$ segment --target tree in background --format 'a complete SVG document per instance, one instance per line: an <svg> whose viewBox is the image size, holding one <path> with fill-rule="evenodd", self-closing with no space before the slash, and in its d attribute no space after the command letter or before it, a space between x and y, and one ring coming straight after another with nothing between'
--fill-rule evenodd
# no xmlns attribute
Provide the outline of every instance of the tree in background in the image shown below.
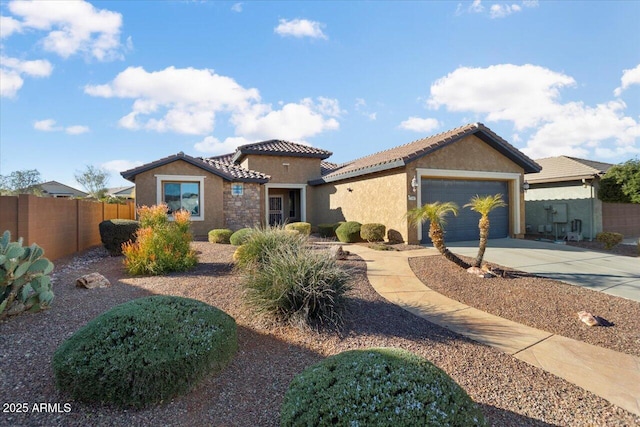
<svg viewBox="0 0 640 427"><path fill-rule="evenodd" d="M35 169L31 170L25 170L15 171L6 176L0 176L0 195L8 195L27 194L42 195L42 191L38 185L43 182L39 171Z"/></svg>
<svg viewBox="0 0 640 427"><path fill-rule="evenodd" d="M99 200L106 198L107 194L107 184L110 177L108 172L103 169L91 165L87 165L84 171L76 171L74 176L77 182L81 184L90 197Z"/></svg>
<svg viewBox="0 0 640 427"><path fill-rule="evenodd" d="M636 159L631 159L621 164L611 167L600 181L600 187L598 193L598 197L605 202L632 203L636 203L640 204L640 161L637 157Z"/></svg>

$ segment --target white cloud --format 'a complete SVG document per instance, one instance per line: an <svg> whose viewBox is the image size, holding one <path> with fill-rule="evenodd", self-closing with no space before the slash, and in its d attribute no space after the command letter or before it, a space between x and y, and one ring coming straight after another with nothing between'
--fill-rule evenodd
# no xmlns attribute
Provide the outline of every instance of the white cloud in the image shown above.
<svg viewBox="0 0 640 427"><path fill-rule="evenodd" d="M65 132L68 134L73 135L78 135L89 132L90 131L89 127L80 125L72 125L74 126L69 126L65 128Z"/></svg>
<svg viewBox="0 0 640 427"><path fill-rule="evenodd" d="M557 101L559 97L559 89L577 84L572 77L533 65L523 65L502 64L483 68L462 67L437 80L431 87L431 95L426 103L432 108L446 107L448 111L484 113L488 122L503 120L513 121L517 130L532 127L560 113L561 108Z"/></svg>
<svg viewBox="0 0 640 427"><path fill-rule="evenodd" d="M24 83L23 75L34 77L48 77L51 73L53 69L52 65L46 60L23 61L16 58L12 58L0 56L0 97L14 97L23 85Z"/></svg>
<svg viewBox="0 0 640 427"><path fill-rule="evenodd" d="M201 141L195 144L194 147L198 152L217 155L234 152L237 147L241 145L248 144L254 141L249 140L242 137L231 137L227 138L223 141L220 141L216 138L212 136L207 136Z"/></svg>
<svg viewBox="0 0 640 427"><path fill-rule="evenodd" d="M491 18L502 18L512 14L512 13L519 12L523 9L519 5L515 4L510 5L506 4L493 4L490 8L490 14Z"/></svg>
<svg viewBox="0 0 640 427"><path fill-rule="evenodd" d="M355 106L356 111L360 111L360 109L366 107L367 105L366 101L362 98L356 98L354 108Z"/></svg>
<svg viewBox="0 0 640 427"><path fill-rule="evenodd" d="M36 121L34 124L34 129L47 132L58 131L62 130L62 128L60 127L56 127L56 121L52 119L43 119L45 120Z"/></svg>
<svg viewBox="0 0 640 427"><path fill-rule="evenodd" d="M317 99L318 101L317 108L319 112L325 115L333 117L339 117L346 112L340 109L339 103L337 99L332 99L324 97L318 97Z"/></svg>
<svg viewBox="0 0 640 427"><path fill-rule="evenodd" d="M255 89L245 89L231 78L215 74L213 70L188 68L178 69L171 67L155 72L148 72L141 67L130 67L117 75L113 81L107 84L85 86L85 92L91 96L125 98L135 99L132 111L120 119L119 125L128 129L145 129L163 132L170 131L186 134L204 134L213 132L216 112L246 109L251 103L260 99L259 92Z"/></svg>
<svg viewBox="0 0 640 427"><path fill-rule="evenodd" d="M369 113L364 115L369 119L369 120L374 121L377 119L377 113L375 112L373 113Z"/></svg>
<svg viewBox="0 0 640 427"><path fill-rule="evenodd" d="M312 137L326 130L334 130L339 128L339 122L334 118L325 118L320 110L323 102L316 104L310 98L306 98L297 103L287 103L279 110L272 110L271 107L263 104L257 105L253 108L234 115L231 120L236 126L236 134L252 140L283 139L299 142L304 142L305 138Z"/></svg>
<svg viewBox="0 0 640 427"><path fill-rule="evenodd" d="M408 130L416 132L429 133L441 126L437 119L429 118L409 117L408 119L400 123L399 127L402 129Z"/></svg>
<svg viewBox="0 0 640 427"><path fill-rule="evenodd" d="M623 70L623 75L621 79L621 86L614 90L614 95L618 97L625 90L630 86L636 84L640 84L640 64L633 69Z"/></svg>
<svg viewBox="0 0 640 427"><path fill-rule="evenodd" d="M481 3L481 0L474 0L470 6L469 5L468 11L472 13L480 13L484 11L484 7Z"/></svg>
<svg viewBox="0 0 640 427"><path fill-rule="evenodd" d="M140 161L135 161L125 160L119 159L121 160L112 160L101 164L100 167L110 172L118 174L123 171L129 170L142 165L144 163Z"/></svg>
<svg viewBox="0 0 640 427"><path fill-rule="evenodd" d="M239 3L235 3L231 8L232 11L237 13L241 13L243 9L243 5L240 1Z"/></svg>
<svg viewBox="0 0 640 427"><path fill-rule="evenodd" d="M22 32L22 26L20 22L11 17L4 16L0 16L0 39L8 37L15 32Z"/></svg>
<svg viewBox="0 0 640 427"><path fill-rule="evenodd" d="M42 45L45 50L55 53L64 58L80 52L101 61L122 58L121 50L120 35L122 24L122 14L104 9L97 9L87 1L52 1L11 1L8 6L10 12L22 21L13 20L7 35L26 28L49 32L42 40Z"/></svg>
<svg viewBox="0 0 640 427"><path fill-rule="evenodd" d="M325 24L305 19L292 19L294 20L279 19L279 25L274 30L274 32L282 36L291 36L299 38L306 37L327 39L328 37L321 31Z"/></svg>
<svg viewBox="0 0 640 427"><path fill-rule="evenodd" d="M489 122L505 121L512 122L514 127L514 142L526 141L525 153L534 158L561 155L572 155L584 157L599 156L618 156L639 153L640 149L636 142L640 136L640 125L637 119L625 115L626 104L621 99L591 106L578 102L561 103L560 89L577 85L572 77L539 66L502 64L484 68L460 68L432 84L428 105L433 108L444 107L450 111L472 113ZM633 81L633 74L624 74L631 77L624 81Z"/></svg>

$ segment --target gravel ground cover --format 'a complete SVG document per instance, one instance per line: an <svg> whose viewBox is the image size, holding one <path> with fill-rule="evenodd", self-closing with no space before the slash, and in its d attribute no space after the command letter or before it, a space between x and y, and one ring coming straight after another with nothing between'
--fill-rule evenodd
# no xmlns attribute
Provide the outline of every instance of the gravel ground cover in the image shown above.
<svg viewBox="0 0 640 427"><path fill-rule="evenodd" d="M279 426L279 408L290 380L306 367L332 354L351 349L386 346L403 348L426 357L453 377L479 405L492 425L501 426L621 426L640 425L640 418L578 387L491 348L478 344L412 315L380 297L371 287L366 279L364 262L352 254L342 265L351 269L352 285L345 328L339 333L329 331L317 332L288 327L266 327L243 303L239 277L233 270L231 259L234 247L203 242L194 242L200 261L197 267L190 272L156 277L127 277L122 266L122 258L110 258L103 249L93 249L77 256L56 261L54 288L56 296L53 307L45 312L23 315L0 323L0 386L3 411L0 417L0 426ZM171 294L199 299L222 309L234 317L238 324L239 351L232 363L219 375L208 377L191 393L148 409L132 410L75 402L56 390L50 363L54 351L66 338L97 315L120 303L151 294ZM75 288L75 278L91 272L100 272L113 283L110 288L90 290ZM41 403L48 403L47 412L36 412ZM28 413L16 413L16 408L26 408ZM546 301L554 298L548 294L541 297Z"/></svg>

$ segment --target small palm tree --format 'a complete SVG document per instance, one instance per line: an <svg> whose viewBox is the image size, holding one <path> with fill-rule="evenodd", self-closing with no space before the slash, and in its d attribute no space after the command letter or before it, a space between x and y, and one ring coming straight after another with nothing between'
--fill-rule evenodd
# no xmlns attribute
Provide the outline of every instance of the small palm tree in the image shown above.
<svg viewBox="0 0 640 427"><path fill-rule="evenodd" d="M430 221L429 234L435 248L447 259L453 262L459 266L466 269L470 267L470 265L451 252L446 248L444 236L444 227L446 224L445 216L450 213L457 215L458 211L458 206L452 202L440 202L436 201L408 211L406 216L410 223L416 226L426 221Z"/></svg>
<svg viewBox="0 0 640 427"><path fill-rule="evenodd" d="M488 215L494 209L500 207L506 207L507 205L502 198L502 194L482 196L477 195L473 197L468 204L464 205L464 207L468 207L472 210L478 212L481 216L479 222L480 240L478 253L473 265L476 267L481 267L487 243L489 233L490 223Z"/></svg>

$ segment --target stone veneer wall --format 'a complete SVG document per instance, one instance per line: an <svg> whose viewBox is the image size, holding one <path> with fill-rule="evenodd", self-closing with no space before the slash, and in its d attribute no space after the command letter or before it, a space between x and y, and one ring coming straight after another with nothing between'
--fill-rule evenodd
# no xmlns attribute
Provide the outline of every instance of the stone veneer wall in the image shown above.
<svg viewBox="0 0 640 427"><path fill-rule="evenodd" d="M235 231L241 228L258 226L261 222L261 209L260 184L254 183L243 183L244 190L242 196L233 196L231 193L232 183L225 181L223 187L224 219L225 227Z"/></svg>

